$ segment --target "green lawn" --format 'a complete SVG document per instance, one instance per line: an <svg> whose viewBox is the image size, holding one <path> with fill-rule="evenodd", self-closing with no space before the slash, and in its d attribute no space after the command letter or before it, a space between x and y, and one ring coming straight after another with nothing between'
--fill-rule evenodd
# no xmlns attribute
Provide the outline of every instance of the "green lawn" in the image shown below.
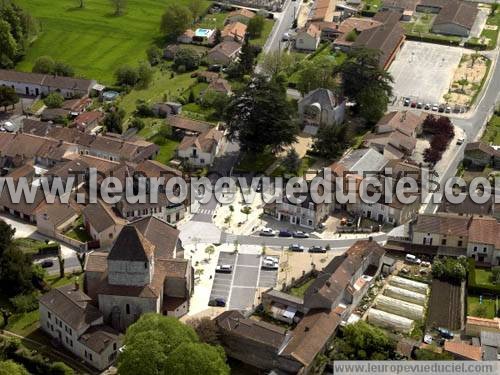
<svg viewBox="0 0 500 375"><path fill-rule="evenodd" d="M364 10L367 10L377 12L380 7L382 3L382 0L364 0L364 4L365 4Z"/></svg>
<svg viewBox="0 0 500 375"><path fill-rule="evenodd" d="M225 13L221 12L223 13L209 14L205 15L202 20L198 23L197 23L195 27L197 28L201 28L212 29L217 28L222 31L226 19L229 13Z"/></svg>
<svg viewBox="0 0 500 375"><path fill-rule="evenodd" d="M483 296L482 303L486 308L485 311L486 313L484 317L490 319L495 317L495 306L496 302L495 298ZM478 307L480 306L480 300L479 296L473 295L469 295L467 298L468 308L467 315L477 316Z"/></svg>
<svg viewBox="0 0 500 375"><path fill-rule="evenodd" d="M92 240L92 238L88 233L83 224L83 218L80 216L75 223L73 223L72 227L65 233L64 234L69 237L84 243Z"/></svg>
<svg viewBox="0 0 500 375"><path fill-rule="evenodd" d="M315 280L316 279L312 278L311 279L306 281L306 282L301 285L297 287L294 287L290 289L289 294L290 294L297 297L304 297L305 292L308 288Z"/></svg>
<svg viewBox="0 0 500 375"><path fill-rule="evenodd" d="M497 26L497 30L488 30L484 28L483 29L481 33L481 37L484 37L489 39L489 41L488 45L491 49L495 47L500 29L500 10L497 10L494 16L489 16L486 23L488 25Z"/></svg>
<svg viewBox="0 0 500 375"><path fill-rule="evenodd" d="M483 135L482 140L486 142L491 143L495 145L500 145L500 116L498 115L494 115L488 124L488 125L484 134Z"/></svg>
<svg viewBox="0 0 500 375"><path fill-rule="evenodd" d="M117 17L113 15L114 10L110 2L105 0L86 0L84 9L78 8L78 2L65 0L17 0L18 3L40 22L42 31L27 53L25 59L19 63L17 68L21 70L30 71L37 57L44 55L49 55L72 66L78 75L96 79L107 84L112 84L114 80L113 75L117 67L124 64L134 64L146 58L145 53L146 49L155 42L161 42L161 35L159 29L160 19L164 9L170 4L184 2L188 0L128 0L125 15ZM205 1L208 7L209 2Z"/></svg>
<svg viewBox="0 0 500 375"><path fill-rule="evenodd" d="M156 156L156 160L164 164L168 164L169 161L174 157L175 151L179 143L180 142L170 139L166 139L165 143L161 145L160 146L160 151L157 157Z"/></svg>
<svg viewBox="0 0 500 375"><path fill-rule="evenodd" d="M266 19L265 18L264 26L260 37L258 38L252 39L250 40L251 44L256 45L263 47L266 42L268 37L272 30L274 24L274 20Z"/></svg>

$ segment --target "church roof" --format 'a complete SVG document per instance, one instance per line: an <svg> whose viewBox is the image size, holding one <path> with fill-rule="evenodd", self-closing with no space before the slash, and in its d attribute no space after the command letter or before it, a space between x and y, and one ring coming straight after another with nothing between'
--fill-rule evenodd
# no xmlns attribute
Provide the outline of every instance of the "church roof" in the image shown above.
<svg viewBox="0 0 500 375"><path fill-rule="evenodd" d="M148 261L153 255L155 246L143 236L137 228L131 225L126 225L121 231L112 247L107 260L136 261Z"/></svg>

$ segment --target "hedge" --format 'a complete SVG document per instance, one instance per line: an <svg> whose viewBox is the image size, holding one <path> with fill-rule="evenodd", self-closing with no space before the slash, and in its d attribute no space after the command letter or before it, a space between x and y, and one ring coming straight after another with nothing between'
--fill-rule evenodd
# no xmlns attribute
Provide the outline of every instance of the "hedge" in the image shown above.
<svg viewBox="0 0 500 375"><path fill-rule="evenodd" d="M427 34L423 35L412 33L406 33L406 39L409 40L413 40L417 41L426 42L451 46L459 46L460 40L457 40L449 39L446 37L435 35Z"/></svg>
<svg viewBox="0 0 500 375"><path fill-rule="evenodd" d="M38 248L38 254L41 255L50 255L55 254L56 256L59 252L60 246L60 244L56 242L52 243L50 243L43 245Z"/></svg>
<svg viewBox="0 0 500 375"><path fill-rule="evenodd" d="M464 47L466 48L478 50L486 50L488 47L488 45L483 43L481 43L471 40L464 42Z"/></svg>
<svg viewBox="0 0 500 375"><path fill-rule="evenodd" d="M500 293L500 285L488 284L478 284L476 281L476 272L475 260L471 258L468 259L469 264L468 277L468 292L475 294L486 294L493 293L497 294Z"/></svg>

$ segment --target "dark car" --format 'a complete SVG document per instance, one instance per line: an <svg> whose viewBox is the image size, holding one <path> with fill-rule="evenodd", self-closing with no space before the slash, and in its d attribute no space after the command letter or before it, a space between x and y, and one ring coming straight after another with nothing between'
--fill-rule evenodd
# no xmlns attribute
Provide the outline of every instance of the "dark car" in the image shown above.
<svg viewBox="0 0 500 375"><path fill-rule="evenodd" d="M410 108L416 108L417 106L417 102L416 101L412 101L410 106L412 107Z"/></svg>
<svg viewBox="0 0 500 375"><path fill-rule="evenodd" d="M287 230L280 230L279 233L279 237L292 237L293 233Z"/></svg>
<svg viewBox="0 0 500 375"><path fill-rule="evenodd" d="M51 260L47 259L47 260L42 261L40 264L42 268L49 268L53 266L54 264L55 263Z"/></svg>
<svg viewBox="0 0 500 375"><path fill-rule="evenodd" d="M444 105L440 105L438 109L439 114L440 113L443 113L445 111L445 107Z"/></svg>
<svg viewBox="0 0 500 375"><path fill-rule="evenodd" d="M226 306L226 302L225 299L221 298L216 298L214 299L209 301L209 306L225 307Z"/></svg>
<svg viewBox="0 0 500 375"><path fill-rule="evenodd" d="M410 104L410 100L409 98L405 98L403 104L405 106L409 106Z"/></svg>
<svg viewBox="0 0 500 375"><path fill-rule="evenodd" d="M326 253L326 249L324 247L317 245L310 247L309 250L310 253Z"/></svg>
<svg viewBox="0 0 500 375"><path fill-rule="evenodd" d="M295 252L302 252L304 251L304 247L301 245L297 244L293 244L289 246L289 250Z"/></svg>
<svg viewBox="0 0 500 375"><path fill-rule="evenodd" d="M215 65L210 65L207 70L211 72L220 72L222 70L222 66L217 64L213 64Z"/></svg>
<svg viewBox="0 0 500 375"><path fill-rule="evenodd" d="M453 339L454 335L454 334L447 329L440 327L439 327L435 330L437 330L441 337L442 337L445 339Z"/></svg>

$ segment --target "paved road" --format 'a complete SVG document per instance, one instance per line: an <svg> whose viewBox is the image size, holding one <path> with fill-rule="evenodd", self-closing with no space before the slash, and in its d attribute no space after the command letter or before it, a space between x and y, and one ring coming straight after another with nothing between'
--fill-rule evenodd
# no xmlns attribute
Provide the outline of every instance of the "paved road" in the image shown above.
<svg viewBox="0 0 500 375"><path fill-rule="evenodd" d="M281 43L283 35L286 32L291 28L295 19L296 14L298 6L298 1L294 1L288 0L281 13L275 13L276 23L272 31L272 32L263 48L264 53L276 51L282 48Z"/></svg>

